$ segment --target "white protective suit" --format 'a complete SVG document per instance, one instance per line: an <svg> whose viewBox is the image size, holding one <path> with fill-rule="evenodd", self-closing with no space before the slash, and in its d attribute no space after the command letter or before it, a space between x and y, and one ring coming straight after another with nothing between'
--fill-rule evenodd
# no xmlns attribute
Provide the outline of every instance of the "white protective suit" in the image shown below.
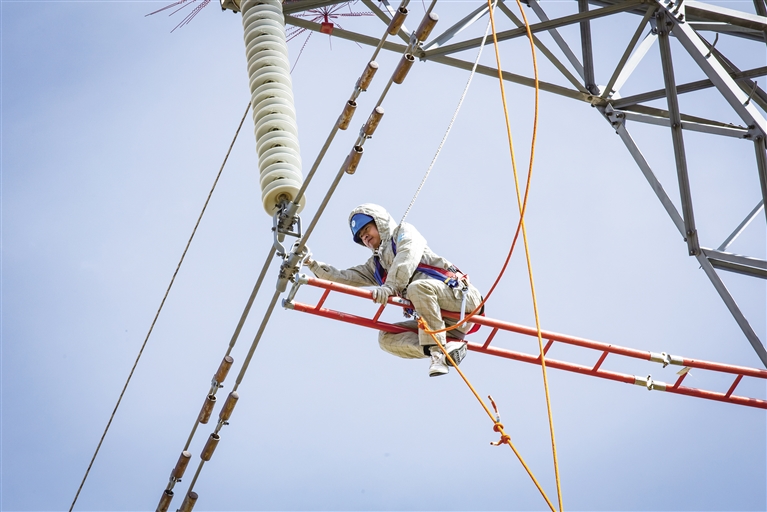
<svg viewBox="0 0 767 512"><path fill-rule="evenodd" d="M449 261L437 255L430 250L423 236L412 225L403 222L399 227L393 218L383 207L373 204L363 204L352 211L349 218L358 213L366 214L373 218L381 238L381 245L365 263L345 270L340 270L324 263L313 261L308 265L311 271L319 278L353 286L378 286L375 276L376 267L375 256L379 257L380 263L387 272L384 284L397 294L411 301L415 310L426 322L433 331L458 323L451 319L443 319L440 310L460 312L462 300L461 287L451 288L446 284L417 270L420 263L446 270L452 266ZM418 332L390 333L380 331L379 344L384 351L403 358L428 358L429 347L436 344L430 335L418 329ZM481 301L481 293L469 283L465 306L466 313L473 311ZM467 323L449 333L451 338L462 338L472 327L472 323ZM418 327L415 319L397 324L412 329ZM436 335L440 342L445 345L445 332ZM392 238L395 242L396 252L392 246Z"/></svg>

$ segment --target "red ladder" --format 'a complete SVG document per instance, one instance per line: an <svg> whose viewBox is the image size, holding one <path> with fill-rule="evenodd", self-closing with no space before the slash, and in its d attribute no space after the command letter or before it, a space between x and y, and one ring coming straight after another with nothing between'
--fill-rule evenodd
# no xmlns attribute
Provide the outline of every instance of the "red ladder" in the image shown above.
<svg viewBox="0 0 767 512"><path fill-rule="evenodd" d="M642 386L649 390L656 390L758 408L767 409L767 400L734 395L734 391L744 377L767 380L767 370L692 359L666 354L633 349L546 331L542 331L543 338L547 340L544 350L544 356L555 342L581 347L600 353L593 367L554 359L546 358L547 367L593 376L615 381ZM296 278L296 282L287 299L283 301L283 307L319 316L392 333L406 332L406 328L379 320L386 305L381 305L372 319L322 307L332 291L372 300L372 294L370 290L335 283L299 274ZM490 346L499 330L507 331L537 338L537 331L533 328L476 315L471 322L492 328L484 343L468 342L468 349L485 354L536 364L541 364L540 354L531 354ZM659 363L665 367L670 364L684 367L674 384L653 380L650 375L645 377L606 370L600 368L609 354ZM726 392L710 391L681 385L690 369L699 369L733 375L734 380ZM294 301L295 293L302 284L326 290L316 305L309 305ZM389 298L388 303L405 308L413 307L409 301L396 296ZM443 317L458 319L459 313L443 311Z"/></svg>

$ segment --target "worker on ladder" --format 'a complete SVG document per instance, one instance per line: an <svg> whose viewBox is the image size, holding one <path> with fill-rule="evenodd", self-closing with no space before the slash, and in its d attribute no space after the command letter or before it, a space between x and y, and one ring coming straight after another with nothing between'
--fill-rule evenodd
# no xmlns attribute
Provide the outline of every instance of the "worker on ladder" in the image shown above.
<svg viewBox="0 0 767 512"><path fill-rule="evenodd" d="M373 286L373 301L384 305L390 296L397 295L407 299L413 304L416 315L420 316L433 331L457 323L450 319L443 319L440 310L468 313L476 309L482 299L480 292L469 282L468 276L462 273L447 260L430 251L423 236L411 225L403 222L400 226L383 207L373 204L363 204L352 211L348 218L354 242L373 250L373 254L365 263L345 270L340 270L307 257L305 263L318 278L354 286ZM435 343L431 335L419 329L417 334L411 330L401 333L379 332L379 345L384 351L403 358L430 358L429 376L433 377L447 374L449 370L445 355ZM457 365L466 356L465 334L471 331L473 324L465 323L450 332L451 340L446 343L445 331L435 335ZM414 319L396 324L414 330L418 325Z"/></svg>

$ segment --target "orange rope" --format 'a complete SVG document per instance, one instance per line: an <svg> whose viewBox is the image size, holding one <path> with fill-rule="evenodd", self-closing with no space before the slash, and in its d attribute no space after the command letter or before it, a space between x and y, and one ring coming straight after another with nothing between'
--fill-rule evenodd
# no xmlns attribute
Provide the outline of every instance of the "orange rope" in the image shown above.
<svg viewBox="0 0 767 512"><path fill-rule="evenodd" d="M541 362L551 440L558 499L559 511L563 512L561 490L556 445L547 376L545 357L543 347L539 313L537 303L529 247L524 220L524 212L514 154L513 145L501 65L500 56L492 8L489 9L499 80L508 136L518 204L520 215L520 223L522 231L531 290ZM531 47L535 84L535 112L531 151L525 195L526 200L529 189L534 159L535 142L537 133L539 90L537 63L533 38L524 10L519 0L516 0L524 21L527 34ZM490 0L487 1L490 7Z"/></svg>
<svg viewBox="0 0 767 512"><path fill-rule="evenodd" d="M496 446L503 444L507 444L516 456L547 503L552 512L556 512L552 503L526 463L511 441L510 436L505 432L504 427L498 416L494 416L468 379L455 362L435 335L435 331L430 330L427 323L423 318L419 317L418 322L419 328L430 334L432 338L443 353L449 362L456 370L467 385L486 413L494 423L493 430L501 435L500 440L496 443L490 443Z"/></svg>
<svg viewBox="0 0 767 512"><path fill-rule="evenodd" d="M546 367L537 301L524 219L529 193L534 159L538 120L539 90L538 71L534 43L528 21L519 0L517 1L525 26L531 48L534 71L535 95L535 109L530 161L523 200L521 197L504 85L492 2L488 0L488 4L503 105L520 217L511 246L500 272L490 289L479 305L462 320L451 326L433 331L419 318L419 326L435 340L452 364L452 359L434 335L438 333L451 331L466 323L478 313L492 294L505 272L519 236L520 230L522 231L534 310L544 384L556 482L559 510L563 511L558 462ZM501 433L501 439L496 444L508 443L531 477L553 511L553 506L505 433L499 419L494 419L494 430ZM453 364L474 395L480 402L488 415L493 419L492 415L461 370Z"/></svg>

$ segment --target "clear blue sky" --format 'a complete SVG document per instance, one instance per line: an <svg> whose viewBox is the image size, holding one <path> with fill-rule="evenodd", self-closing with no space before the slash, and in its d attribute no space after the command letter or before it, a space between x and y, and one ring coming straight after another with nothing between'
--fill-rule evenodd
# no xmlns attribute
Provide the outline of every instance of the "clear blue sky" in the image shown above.
<svg viewBox="0 0 767 512"><path fill-rule="evenodd" d="M180 16L143 17L163 2L2 2L2 510L66 510L70 504L249 99L240 17L211 4L188 26L171 33ZM546 505L509 449L489 446L498 435L456 374L429 380L426 361L399 360L379 350L374 331L277 309L240 390L240 401L215 453L197 481L198 510L543 510ZM592 107L543 93L528 228L543 328L633 348L756 367L761 364L613 130ZM252 122L249 116L76 508L80 510L153 510L187 437L269 248L271 220L261 206ZM553 370L549 374L565 510L765 510L767 506L767 416L764 411L673 395ZM426 236L432 249L466 270L480 289L489 287L509 246L517 216L497 80L478 76L437 166L408 219ZM309 244L318 259L345 267L364 261L369 252L351 242L345 217L356 204L376 201L400 218L432 157L465 84L467 72L417 61L404 84L393 88L384 104L386 114L355 175L345 177ZM716 248L760 199L752 143L685 132L701 244ZM373 49L315 33L292 74L304 167L307 171ZM470 353L462 366L483 395L493 394L512 439L552 499L556 499L540 367ZM308 222L399 57L385 54L372 90L364 95L350 131L339 134L309 192ZM521 247L487 310L490 317L533 325L533 313ZM604 85L639 19L626 17L594 22L598 82ZM679 205L671 142L666 129L632 124L630 128L673 200ZM766 282L724 273L723 278L763 341L767 338ZM508 84L518 162L527 163L532 116L532 90ZM276 282L276 261L233 354L237 372ZM681 97L683 112L740 122L710 91ZM766 65L765 46L723 38L717 45L743 69ZM627 84L625 94L662 86L657 46ZM762 214L730 250L765 259L767 242ZM673 382L675 369L648 363L622 363L609 357L604 367ZM529 75L529 48L521 40L502 46L504 68ZM703 78L676 41L672 41L678 82ZM438 2L441 31L474 6L468 2ZM343 27L381 34L377 18L341 18ZM725 391L730 382L693 372L686 384ZM535 351L534 341L509 336L495 338L499 346ZM555 347L549 356L587 364L593 356ZM194 468L210 425L201 427L192 445ZM765 384L743 382L741 392L765 399ZM574 2L543 2L554 14L574 10ZM354 311L371 313L370 303L340 303ZM753 12L752 2L726 2L729 7ZM289 44L293 60L305 39L300 36ZM541 78L562 83L544 64ZM424 12L419 1L411 3L414 19ZM317 293L302 289L298 299L307 301ZM181 496L191 477L175 487Z"/></svg>

